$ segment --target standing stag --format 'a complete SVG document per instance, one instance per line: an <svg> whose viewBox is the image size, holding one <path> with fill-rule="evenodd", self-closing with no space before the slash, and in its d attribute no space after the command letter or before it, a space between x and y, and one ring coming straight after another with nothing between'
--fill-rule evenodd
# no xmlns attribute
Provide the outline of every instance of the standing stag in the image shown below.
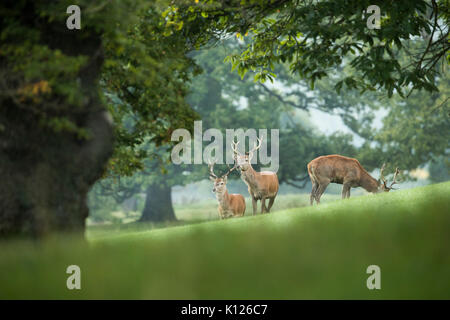
<svg viewBox="0 0 450 320"><path fill-rule="evenodd" d="M235 166L227 171L225 174L220 177L217 177L213 170L214 164L210 162L209 165L210 175L210 179L214 182L214 186L212 191L216 194L216 198L219 205L218 209L220 218L223 219L231 217L236 217L243 216L245 212L246 206L244 197L240 194L229 194L226 187L227 180L227 176L237 167Z"/></svg>
<svg viewBox="0 0 450 320"><path fill-rule="evenodd" d="M376 193L384 191L389 192L394 184L400 169L396 168L392 182L389 187L386 180L383 175L385 164L381 167L380 176L381 181L373 178L362 166L357 159L347 157L339 155L329 155L325 156L321 156L309 162L307 166L309 175L312 183L312 189L310 199L310 203L312 206L314 198L319 205L321 197L329 183L343 184L342 193L342 198L350 198L350 189L353 187L362 187L369 192Z"/></svg>
<svg viewBox="0 0 450 320"><path fill-rule="evenodd" d="M249 193L252 199L253 214L256 214L257 210L257 201L261 199L261 213L269 212L273 204L279 188L278 178L276 173L268 171L256 172L253 168L250 162L253 156L254 152L260 148L262 140L257 138L258 144L255 143L254 148L244 155L238 153L237 148L238 143L233 142L231 145L234 153L235 162L240 170L242 180L247 184ZM268 207L265 206L265 199L269 199Z"/></svg>

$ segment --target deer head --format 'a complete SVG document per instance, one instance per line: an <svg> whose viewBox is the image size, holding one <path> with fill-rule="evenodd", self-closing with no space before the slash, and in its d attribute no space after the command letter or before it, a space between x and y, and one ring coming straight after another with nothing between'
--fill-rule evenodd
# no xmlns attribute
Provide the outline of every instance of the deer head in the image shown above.
<svg viewBox="0 0 450 320"><path fill-rule="evenodd" d="M251 163L250 163L253 157L255 151L256 151L261 147L262 139L257 138L258 143L254 142L254 147L248 152L243 155L238 152L237 149L239 142L232 142L231 146L234 153L235 165L236 166L242 171L246 171L247 170L251 167Z"/></svg>
<svg viewBox="0 0 450 320"><path fill-rule="evenodd" d="M227 165L228 166L228 170L226 173L219 177L215 174L213 168L215 164L215 161L211 162L210 160L209 162L210 180L214 182L213 190L211 190L215 193L219 193L219 194L223 193L226 189L227 177L232 171L236 169L236 165L231 168Z"/></svg>
<svg viewBox="0 0 450 320"><path fill-rule="evenodd" d="M397 176L400 172L398 168L396 168L393 179L392 183L388 186L387 183L387 181L384 176L383 173L386 164L384 163L382 167L381 168L380 173L379 188L379 192L388 192L391 190L396 190L392 186L397 183L396 180Z"/></svg>

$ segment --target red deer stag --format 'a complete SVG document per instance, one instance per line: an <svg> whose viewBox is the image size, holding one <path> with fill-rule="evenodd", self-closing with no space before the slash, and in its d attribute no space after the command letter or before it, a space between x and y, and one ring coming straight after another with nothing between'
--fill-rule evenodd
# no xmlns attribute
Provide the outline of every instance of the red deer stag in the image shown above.
<svg viewBox="0 0 450 320"><path fill-rule="evenodd" d="M210 178L214 183L213 191L216 195L217 200L219 205L218 210L220 219L223 219L231 217L236 217L243 216L245 212L246 206L244 197L240 194L229 194L226 187L227 180L227 176L237 167L235 166L227 171L225 174L220 177L216 176L213 170L214 164L210 162L209 165L210 174Z"/></svg>
<svg viewBox="0 0 450 320"><path fill-rule="evenodd" d="M381 167L380 175L381 181L373 178L362 166L357 159L347 157L339 155L329 155L325 156L321 156L309 162L307 166L312 185L312 189L310 199L310 203L312 206L314 199L319 205L321 197L329 183L343 184L342 193L342 198L350 198L350 189L353 187L362 187L369 192L376 193L384 191L389 192L394 184L400 169L396 168L392 182L389 187L386 180L383 175L385 164Z"/></svg>
<svg viewBox="0 0 450 320"><path fill-rule="evenodd" d="M247 184L249 193L252 199L253 215L257 213L257 201L261 199L261 213L269 213L279 189L279 183L276 173L268 171L256 172L253 168L250 162L253 156L254 152L260 148L262 140L258 139L258 146L255 142L254 148L244 155L238 153L237 148L238 142L233 142L231 146L234 152L235 162L240 170L242 180ZM269 199L268 207L265 206L265 199Z"/></svg>

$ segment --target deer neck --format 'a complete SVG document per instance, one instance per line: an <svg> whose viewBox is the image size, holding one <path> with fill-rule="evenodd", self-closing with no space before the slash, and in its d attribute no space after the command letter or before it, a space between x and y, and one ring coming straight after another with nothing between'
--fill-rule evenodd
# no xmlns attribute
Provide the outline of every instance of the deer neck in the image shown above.
<svg viewBox="0 0 450 320"><path fill-rule="evenodd" d="M378 191L378 185L379 187L378 181L371 176L367 173L365 173L361 176L360 183L361 187L362 187L369 192L370 192L374 193Z"/></svg>
<svg viewBox="0 0 450 320"><path fill-rule="evenodd" d="M257 188L258 181L257 180L257 172L253 169L251 165L250 165L248 169L245 171L241 171L241 177L246 184L251 188L253 189Z"/></svg>
<svg viewBox="0 0 450 320"><path fill-rule="evenodd" d="M224 188L224 190L220 193L216 193L216 198L219 203L219 205L223 208L227 208L228 206L229 200L229 196L228 192L226 188Z"/></svg>

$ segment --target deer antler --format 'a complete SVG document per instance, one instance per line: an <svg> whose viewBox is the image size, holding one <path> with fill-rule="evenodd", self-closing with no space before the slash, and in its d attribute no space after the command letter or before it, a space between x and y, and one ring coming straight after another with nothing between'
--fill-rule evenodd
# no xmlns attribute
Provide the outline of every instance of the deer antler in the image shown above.
<svg viewBox="0 0 450 320"><path fill-rule="evenodd" d="M380 178L383 182L385 186L385 188L390 190L395 188L391 187L398 182L395 180L400 172L400 171L397 166L394 175L393 180L389 186L387 186L387 181L384 176L383 173L383 172L385 168L385 163L384 163L380 171Z"/></svg>
<svg viewBox="0 0 450 320"><path fill-rule="evenodd" d="M262 141L263 138L259 139L257 136L258 145L255 141L253 149L250 152L249 150L249 154L251 154L255 151L259 149L261 147Z"/></svg>
<svg viewBox="0 0 450 320"><path fill-rule="evenodd" d="M208 165L210 173L210 176L216 178L218 178L214 172L213 169L215 162L216 161L211 162L211 160L208 160Z"/></svg>
<svg viewBox="0 0 450 320"><path fill-rule="evenodd" d="M233 141L231 144L232 149L235 155L239 154L238 150L237 152L237 147L239 143L239 141L235 142Z"/></svg>
<svg viewBox="0 0 450 320"><path fill-rule="evenodd" d="M250 161L253 157L253 153L259 149L261 147L262 141L263 138L259 139L257 136L258 145L255 141L253 149L249 151L248 156L249 154L249 156Z"/></svg>
<svg viewBox="0 0 450 320"><path fill-rule="evenodd" d="M394 175L393 180L389 187L389 189L394 189L391 187L395 184L397 184L396 180L397 176L400 172L398 168L396 168Z"/></svg>

